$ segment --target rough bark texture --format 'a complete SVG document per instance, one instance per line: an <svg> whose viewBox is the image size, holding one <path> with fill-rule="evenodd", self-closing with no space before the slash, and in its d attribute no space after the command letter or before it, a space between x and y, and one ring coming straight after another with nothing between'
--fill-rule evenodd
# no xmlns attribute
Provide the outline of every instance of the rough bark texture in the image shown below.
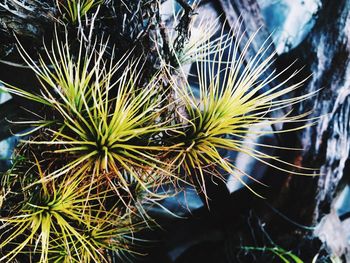
<svg viewBox="0 0 350 263"><path fill-rule="evenodd" d="M304 94L319 90L314 98L301 104L297 110L298 114L313 109L312 117L319 117L316 124L297 134L285 134L281 139L284 146L299 146L303 149L302 153L294 155L280 151L279 155L295 164L318 169L314 177L303 177L291 175L283 175L271 170L265 182L273 187L268 196L268 202L274 207L272 211L260 210L269 233L279 245L299 250L302 256L304 249L299 245L308 246L306 239L316 240L315 246L311 245L314 249L319 246L316 235L323 241L321 249L349 261L349 246L347 242L349 228L339 220L339 216L334 210L334 200L349 181L350 165L349 161L350 147L350 63L350 5L349 1L343 0L337 2L324 0L316 17L316 23L304 41L293 50L279 57L277 65L282 69L294 61L299 60L297 67L305 66L302 77L312 74L309 80L299 92ZM327 259L325 253L321 252L320 262ZM282 179L280 184L276 184L275 179ZM310 124L315 120L310 120Z"/></svg>
<svg viewBox="0 0 350 263"><path fill-rule="evenodd" d="M308 199L300 199L299 210L305 210L309 206L307 210L315 225L319 224L315 233L324 241L331 253L339 256L342 255L349 260L349 247L347 239L349 238L349 228L342 224L334 210L334 200L347 183L349 183L350 169L349 155L350 151L350 33L350 2L345 0L335 1L324 0L318 15L315 26L306 39L296 50L296 54L302 55L309 71L313 74L303 92L310 92L321 89L315 99L300 106L299 111L314 109L314 116L321 116L317 124L305 130L299 137L299 141L304 150L302 163L306 166L315 166L320 169L320 176L305 188L305 186L300 179L295 179L295 185L306 191L315 191L315 196L310 195ZM309 205L304 202L308 201Z"/></svg>
<svg viewBox="0 0 350 263"><path fill-rule="evenodd" d="M19 1L4 1L0 1L0 35L1 39L0 52L1 59L12 52L15 48L15 35L22 40L25 39L30 43L37 44L42 41L42 38L48 30L53 24L57 11L54 0L30 1L19 0Z"/></svg>
<svg viewBox="0 0 350 263"><path fill-rule="evenodd" d="M322 88L315 99L307 105L303 105L299 110L303 111L313 105L314 116L322 116L318 124L305 130L301 136L301 143L304 149L304 160L305 166L314 163L319 164L321 174L318 180L318 184L317 203L315 209L315 220L319 221L324 214L329 212L332 201L339 190L338 186L341 179L349 176L349 167L350 139L350 46L350 1L343 0L335 2L331 1L324 1L315 26L303 45L299 47L300 52L303 53L308 66L313 75L309 83L305 88L305 92L311 92Z"/></svg>

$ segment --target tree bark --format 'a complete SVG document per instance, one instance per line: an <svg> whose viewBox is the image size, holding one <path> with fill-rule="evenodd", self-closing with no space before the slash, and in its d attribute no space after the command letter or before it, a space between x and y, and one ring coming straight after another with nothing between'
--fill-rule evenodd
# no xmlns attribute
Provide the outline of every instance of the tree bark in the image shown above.
<svg viewBox="0 0 350 263"><path fill-rule="evenodd" d="M350 42L350 2L345 0L336 1L324 0L318 13L315 25L304 41L297 47L279 59L282 67L297 59L301 59L300 64L305 64L305 71L312 74L308 82L300 92L304 94L318 90L316 97L301 104L297 110L299 114L312 109L312 117L318 117L317 123L300 132L296 138L285 137L293 144L302 146L303 153L294 157L292 161L296 164L319 169L314 178L288 176L274 198L279 199L273 203L290 218L297 222L307 225L317 226L315 233L321 238L319 227L323 228L326 224L324 222L326 218L338 217L334 211L334 200L340 192L349 181L350 169L349 155L350 151ZM340 229L322 229L333 238L323 238L322 241L328 246L328 253L340 256L349 253L347 241L342 243L336 249L334 243L345 238L349 230L340 231L342 236L335 237L334 233ZM311 120L306 124L310 124L315 120ZM339 223L339 218L335 219Z"/></svg>
<svg viewBox="0 0 350 263"><path fill-rule="evenodd" d="M308 66L313 75L308 84L305 88L305 92L310 92L321 89L315 99L311 102L300 107L300 111L304 111L313 105L314 116L320 116L318 124L307 129L300 135L300 142L304 149L304 153L303 157L305 165L309 165L312 163L318 163L320 168L320 174L317 184L317 201L315 209L315 220L320 220L325 213L328 213L332 202L335 196L341 187L339 184L342 178L349 176L350 132L350 33L350 1L342 0L336 2L327 0L323 4L322 8L318 15L318 19L313 30L303 45L299 47L300 52L304 54L305 62L309 61Z"/></svg>

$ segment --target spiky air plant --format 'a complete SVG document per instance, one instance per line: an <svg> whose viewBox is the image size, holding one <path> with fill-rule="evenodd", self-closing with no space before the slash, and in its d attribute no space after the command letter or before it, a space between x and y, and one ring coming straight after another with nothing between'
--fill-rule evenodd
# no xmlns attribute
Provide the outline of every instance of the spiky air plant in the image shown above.
<svg viewBox="0 0 350 263"><path fill-rule="evenodd" d="M1 262L13 262L14 260L30 262L108 262L113 254L121 256L126 253L132 253L132 244L129 240L133 233L141 228L145 224L136 222L130 222L128 213L125 209L120 210L119 202L114 199L111 206L110 200L115 194L111 189L106 189L104 183L99 180L95 181L92 187L90 182L86 183L86 175L72 171L59 178L59 180L43 181L39 184L31 184L44 177L50 168L45 171L34 155L35 163L31 165L26 163L23 168L30 166L29 170L14 167L3 179L2 183L8 190L6 197L6 204L2 207L0 221L1 234L0 238L1 242L0 247Z"/></svg>
<svg viewBox="0 0 350 263"><path fill-rule="evenodd" d="M169 178L168 167L158 157L158 153L164 149L161 142L163 132L167 129L166 125L167 121L160 117L166 109L163 102L167 98L166 91L162 87L157 75L150 79L148 85L142 86L137 82L141 73L135 71L139 68L138 61L127 62L128 54L121 61L108 63L104 58L107 54L107 46L105 42L96 43L84 50L82 40L75 56L67 42L60 42L57 37L50 50L46 49L47 60L41 58L38 65L30 58L22 47L21 51L23 58L36 74L42 84L40 94L34 94L6 84L8 91L15 94L37 102L47 107L49 113L41 121L31 123L40 127L45 127L49 139L30 140L26 143L46 146L56 154L56 158L62 165L46 176L45 180L51 180L65 174L74 169L79 169L81 173L91 174L91 181L95 177L103 176L108 184L117 192L121 189L131 195L130 184L124 176L124 171L132 176L145 191L150 191L150 185L154 184L152 188L159 188L159 182L164 181L164 176ZM113 57L113 52L108 55Z"/></svg>
<svg viewBox="0 0 350 263"><path fill-rule="evenodd" d="M57 2L57 6L65 16L66 13L66 19L68 19L71 23L75 24L83 18L84 18L86 14L94 8L103 3L105 1L103 0L66 0L60 1L62 0L56 0Z"/></svg>
<svg viewBox="0 0 350 263"><path fill-rule="evenodd" d="M313 175L315 171L309 168L298 167L258 150L254 146L295 150L271 145L258 144L253 142L249 145L243 144L242 140L252 135L257 136L272 133L289 132L304 128L303 122L307 119L308 113L297 115L293 115L289 107L313 96L315 93L286 98L302 85L303 81L286 87L286 84L299 73L295 72L278 84L268 89L266 88L270 85L288 69L278 74L274 71L266 77L264 75L272 64L276 53L268 54L270 45L268 39L254 57L250 57L246 63L249 48L254 39L252 35L241 50L240 46L243 36L231 31L226 36L222 34L218 41L207 44L195 54L199 91L199 95L195 95L194 91L186 79L173 79L172 85L183 104L178 106L178 118L184 125L172 139L175 144L172 163L176 168L175 173L182 174L197 185L200 191L207 197L205 182L214 176L225 180L225 174L232 174L252 191L257 194L242 180L242 176L250 176L237 168L222 152L227 151L241 152L263 163L292 174ZM296 128L279 131L261 128L283 123L300 123ZM279 116L274 113L286 110L288 112ZM203 36L209 41L210 37ZM248 133L253 130L254 135ZM276 161L277 165L271 163Z"/></svg>

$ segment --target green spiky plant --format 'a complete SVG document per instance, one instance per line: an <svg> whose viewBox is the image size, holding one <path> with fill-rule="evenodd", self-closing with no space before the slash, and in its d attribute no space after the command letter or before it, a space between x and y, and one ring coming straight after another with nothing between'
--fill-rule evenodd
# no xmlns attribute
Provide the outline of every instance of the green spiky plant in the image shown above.
<svg viewBox="0 0 350 263"><path fill-rule="evenodd" d="M19 43L19 51L26 64L36 75L40 82L39 91L35 93L4 83L6 91L37 103L44 108L45 115L33 112L40 119L22 122L33 126L17 155L26 156L22 166L15 164L13 169L2 177L3 193L1 197L3 211L0 218L0 228L4 230L0 238L1 260L11 261L23 257L42 262L114 262L114 257L136 252L132 246L133 233L153 223L147 211L149 206L163 206L158 202L169 195L169 184L179 191L178 182L197 185L197 190L207 198L205 182L213 176L225 180L227 174L234 174L244 184L241 176L249 176L232 164L220 150L226 150L244 153L270 166L269 159L279 163L275 168L297 174L313 174L312 170L289 165L293 172L281 166L289 163L242 144L242 138L276 132L258 129L278 123L303 122L308 114L294 115L290 113L276 117L271 114L275 111L288 108L312 96L313 94L291 98L283 97L302 85L302 82L281 89L296 73L272 88L266 89L281 74L264 76L273 61L274 54L265 56L269 47L267 43L245 64L248 50L254 36L239 50L243 36L230 32L213 39L217 26L200 23L200 39L190 38L180 50L176 45L176 37L170 38L173 55L177 63L170 65L164 60L161 69L145 81L143 58L135 58L132 50L120 59L115 58L114 47L106 40L87 41L82 36L77 43L70 43L66 30L64 37L56 35L52 45L35 61ZM195 95L183 72L184 65L192 62L196 64L199 88L199 96ZM67 1L74 6L67 9L73 22L98 1ZM277 132L293 131L304 128L302 124L297 128ZM278 147L270 145L254 144L265 147Z"/></svg>
<svg viewBox="0 0 350 263"><path fill-rule="evenodd" d="M141 227L143 223L130 222L129 211L121 210L119 204L113 200L113 205L109 204L114 195L100 181L96 181L93 186L87 183L86 175L75 171L67 173L58 180L43 181L39 184L32 184L45 177L47 171L43 170L37 158L33 156L35 161L33 165L26 163L22 165L24 169L31 166L28 171L18 168L9 171L3 179L3 184L8 186L10 190L6 198L7 203L16 202L16 206L3 206L1 211L6 212L7 216L0 219L2 232L0 249L3 253L1 261L10 261L22 254L23 259L28 258L42 262L51 262L54 258L56 262L61 262L64 258L64 262L108 262L108 257L112 253L121 253L128 251L131 243L128 242L129 235Z"/></svg>
<svg viewBox="0 0 350 263"><path fill-rule="evenodd" d="M286 250L282 248L277 246L273 247L253 247L245 246L241 248L246 251L259 252L264 252L273 254L275 256L280 259L281 262L288 263L303 263L303 261L296 255L290 251L286 251Z"/></svg>
<svg viewBox="0 0 350 263"><path fill-rule="evenodd" d="M100 5L105 1L103 0L65 0L63 1L57 0L57 4L58 8L62 9L62 11L63 15L67 14L67 19L68 19L74 24L86 16L86 14L94 8Z"/></svg>
<svg viewBox="0 0 350 263"><path fill-rule="evenodd" d="M68 42L55 42L50 51L46 50L50 64L49 68L42 57L38 66L23 50L24 58L39 78L42 84L41 94L32 94L8 85L8 90L13 93L42 104L51 113L40 120L31 122L36 128L30 132L31 138L23 143L35 152L48 153L40 165L36 161L39 172L35 179L29 181L28 172L21 175L10 175L4 178L26 177L20 186L23 201L14 214L8 213L0 219L6 232L16 230L9 236L3 235L1 249L5 255L2 260L11 260L21 253L33 254L34 259L40 254L40 262L47 262L52 259L80 262L96 262L111 261L106 257L112 253L123 254L123 250L130 254L126 244L119 236L130 236L144 224L150 225L151 220L143 207L145 203L162 206L153 200L163 197L150 192L163 181L160 163L152 152L163 149L158 142L159 133L165 129L164 124L158 120L163 110L161 104L163 99L158 92L160 88L155 79L142 89L138 88L138 76L132 66L138 65L137 60L126 66L116 79L112 80L124 62L113 64L104 60L106 46L102 41L99 50L95 51L95 45L84 53L82 41L79 46L77 58L72 55ZM8 192L12 192L12 180L4 180ZM61 214L69 217L74 222L68 221ZM43 193L38 197L36 193L38 190ZM43 172L41 166L49 168ZM12 251L8 250L11 246L16 247ZM103 201L108 198L108 205ZM27 160L33 159L30 155ZM11 198L6 201L11 203Z"/></svg>
<svg viewBox="0 0 350 263"><path fill-rule="evenodd" d="M39 66L22 50L23 58L38 76L42 84L41 94L31 94L17 88L8 86L8 90L15 94L43 104L52 111L52 115L39 122L31 123L40 127L46 127L49 134L49 140L28 140L28 144L49 145L55 146L57 158L64 159L68 163L46 176L51 179L58 177L78 167L81 173L89 171L94 178L103 175L117 192L120 187L131 194L129 184L124 177L124 171L128 172L148 192L151 181L155 183L160 180L159 175L167 175L166 167L162 168L163 164L155 154L163 150L161 143L161 133L168 129L166 120L160 120L160 116L166 109L163 105L165 92L160 85L156 75L145 87L139 88L137 68L138 61L125 65L126 58L113 64L103 60L107 45L101 41L99 50L95 52L96 44L89 50L83 51L83 41L81 40L77 57L73 57L68 43L62 44L57 39L50 51L46 49L46 54L53 71L41 57ZM123 66L123 72L113 81L118 71ZM118 178L116 186L113 178Z"/></svg>
<svg viewBox="0 0 350 263"><path fill-rule="evenodd" d="M206 196L205 181L212 176L225 180L225 174L235 175L238 180L256 194L241 178L243 176L250 176L239 169L220 152L227 150L243 153L263 163L285 172L302 175L313 175L314 169L295 166L284 161L275 156L271 156L253 148L255 146L280 148L290 150L294 149L255 143L248 145L243 145L243 139L253 135L258 136L276 133L294 131L305 128L304 124L290 130L276 131L269 129L262 129L276 124L291 123L303 123L309 113L293 115L291 111L281 116L274 116L273 113L281 110L288 109L293 105L311 97L316 93L285 99L285 95L299 88L305 80L282 89L280 88L299 73L295 72L286 79L270 89L266 89L274 80L285 72L288 68L276 75L271 74L266 77L262 78L273 62L275 53L266 56L270 44L261 47L256 56L250 59L246 66L244 62L250 45L254 39L254 35L248 40L241 52L239 48L243 36L237 36L235 32L231 31L226 35L221 35L217 40L211 41L212 34L208 30L208 35L203 37L208 41L202 41L195 54L199 91L199 95L194 93L185 77L181 79L172 79L171 84L182 102L182 110L178 115L178 121L184 124L173 138L175 143L171 149L172 155L172 164L176 169L175 173L184 173L190 181L199 184L200 191ZM273 160L281 165L273 165L268 160ZM286 164L290 169L282 168Z"/></svg>

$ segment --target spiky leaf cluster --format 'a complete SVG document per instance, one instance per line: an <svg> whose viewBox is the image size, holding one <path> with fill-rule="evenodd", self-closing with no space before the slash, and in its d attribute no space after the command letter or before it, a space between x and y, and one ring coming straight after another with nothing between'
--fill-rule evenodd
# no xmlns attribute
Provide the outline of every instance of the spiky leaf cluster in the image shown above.
<svg viewBox="0 0 350 263"><path fill-rule="evenodd" d="M32 154L32 159L28 156L20 161L2 177L2 185L5 193L1 213L0 223L1 233L0 240L1 261L10 262L17 259L20 263L25 261L48 262L109 262L112 255L120 257L126 254L130 253L132 233L143 227L143 222L135 221L131 218L131 211L121 209L120 201L116 200L113 192L105 186L101 180L90 181L87 174L78 173L73 171L66 173L56 180L45 180L46 174L50 173L53 166L47 164L45 160L40 162L32 152L27 154Z"/></svg>
<svg viewBox="0 0 350 263"><path fill-rule="evenodd" d="M175 144L173 148L173 165L193 182L200 185L200 191L206 196L205 182L208 177L214 176L225 180L226 175L231 174L235 175L237 179L255 193L241 178L249 175L239 169L221 153L227 151L241 152L263 163L285 172L302 175L312 175L315 170L308 168L295 166L284 161L275 156L271 156L261 151L257 150L255 146L269 148L273 147L283 149L294 150L276 146L254 143L247 145L242 142L247 137L299 130L304 128L303 124L309 112L294 116L291 107L296 104L313 96L316 92L297 97L284 97L300 87L305 80L285 87L285 84L298 74L298 71L293 72L289 77L273 87L266 89L273 81L284 73L288 68L278 74L272 74L262 78L272 65L275 53L266 56L271 44L267 42L260 48L256 56L249 59L247 65L245 61L249 47L254 39L253 35L240 51L242 36L238 36L232 31L214 40L210 40L212 32L206 27L207 34L200 47L195 48L195 63L197 76L198 94L195 94L186 78L179 79L172 79L171 83L183 104L184 109L178 116L178 121L186 124L178 129L174 140ZM283 124L286 123L300 123L294 129L280 131L265 128L277 124ZM287 112L279 117L275 112ZM271 164L271 159L280 165L275 166ZM253 130L254 134L250 134L248 130ZM289 168L281 168L285 164Z"/></svg>

